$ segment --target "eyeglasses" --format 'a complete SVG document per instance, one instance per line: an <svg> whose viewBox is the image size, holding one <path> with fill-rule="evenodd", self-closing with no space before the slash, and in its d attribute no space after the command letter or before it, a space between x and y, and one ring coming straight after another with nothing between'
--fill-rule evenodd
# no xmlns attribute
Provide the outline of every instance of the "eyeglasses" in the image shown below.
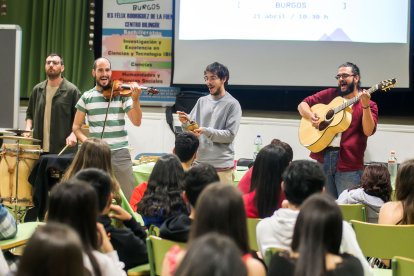
<svg viewBox="0 0 414 276"><path fill-rule="evenodd" d="M344 73L346 74L339 74L335 76L335 79L339 80L339 79L343 78L341 79L346 79L351 76L356 76L353 74L348 74Z"/></svg>

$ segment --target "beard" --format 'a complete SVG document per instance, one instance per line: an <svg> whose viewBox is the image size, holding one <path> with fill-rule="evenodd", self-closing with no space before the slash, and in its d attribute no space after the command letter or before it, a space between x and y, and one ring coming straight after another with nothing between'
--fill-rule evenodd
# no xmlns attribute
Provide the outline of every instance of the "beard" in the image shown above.
<svg viewBox="0 0 414 276"><path fill-rule="evenodd" d="M96 85L102 88L102 90L105 90L112 89L112 81L109 80L107 84L106 85L102 85L100 81L100 79L95 79Z"/></svg>
<svg viewBox="0 0 414 276"><path fill-rule="evenodd" d="M350 94L355 90L356 84L353 82L349 84L347 84L347 87L345 91L342 91L341 88L341 84L338 85L338 91L339 95L343 97Z"/></svg>
<svg viewBox="0 0 414 276"><path fill-rule="evenodd" d="M51 71L53 72L47 71L47 76L50 80L54 80L59 78L60 76L61 78L61 73L59 72Z"/></svg>

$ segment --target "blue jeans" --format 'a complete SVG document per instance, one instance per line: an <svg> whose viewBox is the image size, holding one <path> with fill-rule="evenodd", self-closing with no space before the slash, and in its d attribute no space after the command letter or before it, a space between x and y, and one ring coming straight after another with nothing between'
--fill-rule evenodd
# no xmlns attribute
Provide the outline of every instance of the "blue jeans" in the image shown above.
<svg viewBox="0 0 414 276"><path fill-rule="evenodd" d="M352 171L346 172L341 172L336 170L336 166L339 154L339 150L335 150L331 151L325 151L324 158L323 169L325 173L327 178L326 189L329 194L336 198L341 194L344 190L352 188L360 184L360 180L363 170Z"/></svg>

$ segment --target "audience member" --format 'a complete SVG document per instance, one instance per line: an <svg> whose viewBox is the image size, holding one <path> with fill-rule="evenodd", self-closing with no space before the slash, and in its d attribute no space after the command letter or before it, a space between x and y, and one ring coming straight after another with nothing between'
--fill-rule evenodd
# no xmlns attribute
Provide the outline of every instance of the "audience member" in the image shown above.
<svg viewBox="0 0 414 276"><path fill-rule="evenodd" d="M337 204L364 204L366 208L367 221L373 223L377 223L380 209L384 204L390 200L392 189L388 168L380 164L372 164L365 168L361 178L361 184L357 187L345 190L340 194L337 200Z"/></svg>
<svg viewBox="0 0 414 276"><path fill-rule="evenodd" d="M304 202L300 211L294 228L292 244L291 246L292 252L285 252L275 254L270 262L268 276L284 275L288 276L293 275L344 275L363 276L363 270L360 261L355 257L345 253L341 255L339 251L341 242L343 225L341 212L334 199L327 195L317 194L311 196Z"/></svg>
<svg viewBox="0 0 414 276"><path fill-rule="evenodd" d="M396 197L396 201L390 201L384 204L380 210L378 223L383 224L390 224L395 225L399 224L403 225L408 224L414 224L414 159L410 159L402 163L399 167L396 179L396 185L395 189Z"/></svg>
<svg viewBox="0 0 414 276"><path fill-rule="evenodd" d="M184 200L188 202L190 207L190 215L180 214L167 218L161 226L160 229L160 237L180 242L187 242L192 222L195 217L195 208L197 200L202 191L210 184L220 181L218 175L214 167L208 164L197 164L189 169L185 174L184 190L183 195Z"/></svg>
<svg viewBox="0 0 414 276"><path fill-rule="evenodd" d="M209 233L214 232L230 237L236 244L240 250L249 275L253 275L258 276L266 274L264 266L261 262L252 256L248 243L246 216L241 195L235 187L229 184L216 183L204 189L197 202L195 211L196 213L195 219L190 232L190 243L197 238ZM166 275L174 275L176 269L181 256L178 247L173 247L165 257L163 271L170 272Z"/></svg>
<svg viewBox="0 0 414 276"><path fill-rule="evenodd" d="M16 235L17 231L17 224L14 218L9 212L4 205L0 204L0 240L8 239L12 238Z"/></svg>
<svg viewBox="0 0 414 276"><path fill-rule="evenodd" d="M181 195L183 188L184 171L178 158L172 154L168 154L161 157L156 163L151 174L148 182L148 186L141 201L138 204L137 212L142 216L145 226L149 227L152 224L159 228L166 218L182 213L188 214L187 208Z"/></svg>
<svg viewBox="0 0 414 276"><path fill-rule="evenodd" d="M111 189L112 192L118 202L120 201L119 195L120 187L118 182L114 174L112 169L111 156L111 151L109 145L103 140L95 138L89 138L83 142L79 150L75 156L74 159L68 168L61 181L67 181L73 177L76 173L83 169L92 168L96 168L101 169L111 175L112 180L111 183L112 184Z"/></svg>
<svg viewBox="0 0 414 276"><path fill-rule="evenodd" d="M189 170L192 165L196 157L196 155L199 145L199 141L196 135L191 132L185 132L183 133L179 133L176 137L175 142L175 146L173 150L173 152L180 160L184 170Z"/></svg>
<svg viewBox="0 0 414 276"><path fill-rule="evenodd" d="M199 145L199 141L197 137L193 133L189 132L184 132L186 133L181 133L176 136L175 143L175 147L172 152L179 158L184 170L187 171L192 165L196 157L196 153ZM141 200L147 188L148 184L147 182L142 182L134 188L134 190L129 201L131 207L134 211L138 210L136 206Z"/></svg>
<svg viewBox="0 0 414 276"><path fill-rule="evenodd" d="M52 188L49 200L49 210L47 216L47 221L61 223L71 226L76 231L80 238L83 246L83 251L87 256L84 260L84 265L92 275L100 276L127 275L123 269L124 264L119 261L118 255L111 244L102 224L97 223L98 211L98 202L96 192L91 186L84 182L77 180L73 180L68 182L63 182Z"/></svg>
<svg viewBox="0 0 414 276"><path fill-rule="evenodd" d="M251 188L253 166L249 168L249 169L243 176L240 180L238 184L238 188L243 195L251 192L254 188ZM288 143L282 142L281 140L277 139L273 139L270 144L281 146L285 149L287 157L290 163L293 159L293 151L291 147Z"/></svg>
<svg viewBox="0 0 414 276"><path fill-rule="evenodd" d="M307 160L296 160L289 165L283 174L283 181L282 188L285 192L287 203L287 208L281 208L275 211L271 217L266 218L259 222L256 229L258 246L260 251L264 255L267 248L274 247L287 250L291 247L293 231L302 203L311 195L322 192L326 181L326 177L322 169L321 165L316 162ZM358 244L354 231L349 223L343 221L342 235L341 252L350 254L355 256L361 261L366 275L371 275L371 270Z"/></svg>
<svg viewBox="0 0 414 276"><path fill-rule="evenodd" d="M90 183L95 190L97 194L100 216L99 221L104 227L106 232L110 237L110 241L114 248L118 253L120 260L125 263L125 270L127 270L134 267L148 262L147 250L145 241L147 236L145 231L137 221L126 211L119 206L111 204L112 200L111 189L111 177L105 172L99 169L91 168L79 171L75 176L76 179ZM125 227L121 228L112 226L112 220L114 218L122 222Z"/></svg>
<svg viewBox="0 0 414 276"><path fill-rule="evenodd" d="M217 233L208 233L194 240L189 247L183 259L177 269L175 276L191 276L195 275L200 276L247 276L247 271L242 259L240 250L231 238Z"/></svg>
<svg viewBox="0 0 414 276"><path fill-rule="evenodd" d="M51 276L55 275L64 276L85 276L90 275L84 266L82 246L80 239L76 232L66 225L57 223L50 223L38 227L26 245L24 252L20 260L16 276Z"/></svg>
<svg viewBox="0 0 414 276"><path fill-rule="evenodd" d="M290 161L284 148L278 145L270 144L260 150L256 158L253 168L251 186L252 191L244 195L243 196L247 217L252 218L263 218L271 216L275 210L281 207L281 203L285 199L282 190L281 192L282 173L288 165Z"/></svg>

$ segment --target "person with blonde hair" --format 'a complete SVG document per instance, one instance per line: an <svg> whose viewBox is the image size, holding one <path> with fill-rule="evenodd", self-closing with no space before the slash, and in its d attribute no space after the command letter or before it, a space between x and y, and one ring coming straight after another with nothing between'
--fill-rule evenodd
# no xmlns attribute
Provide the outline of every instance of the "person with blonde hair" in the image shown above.
<svg viewBox="0 0 414 276"><path fill-rule="evenodd" d="M78 172L83 169L91 168L95 168L100 169L108 173L111 177L112 181L112 185L111 190L115 198L118 202L120 199L119 192L120 186L113 172L111 160L111 151L109 145L103 140L95 138L89 138L83 142L83 143L63 177L61 181L67 181L71 178Z"/></svg>

